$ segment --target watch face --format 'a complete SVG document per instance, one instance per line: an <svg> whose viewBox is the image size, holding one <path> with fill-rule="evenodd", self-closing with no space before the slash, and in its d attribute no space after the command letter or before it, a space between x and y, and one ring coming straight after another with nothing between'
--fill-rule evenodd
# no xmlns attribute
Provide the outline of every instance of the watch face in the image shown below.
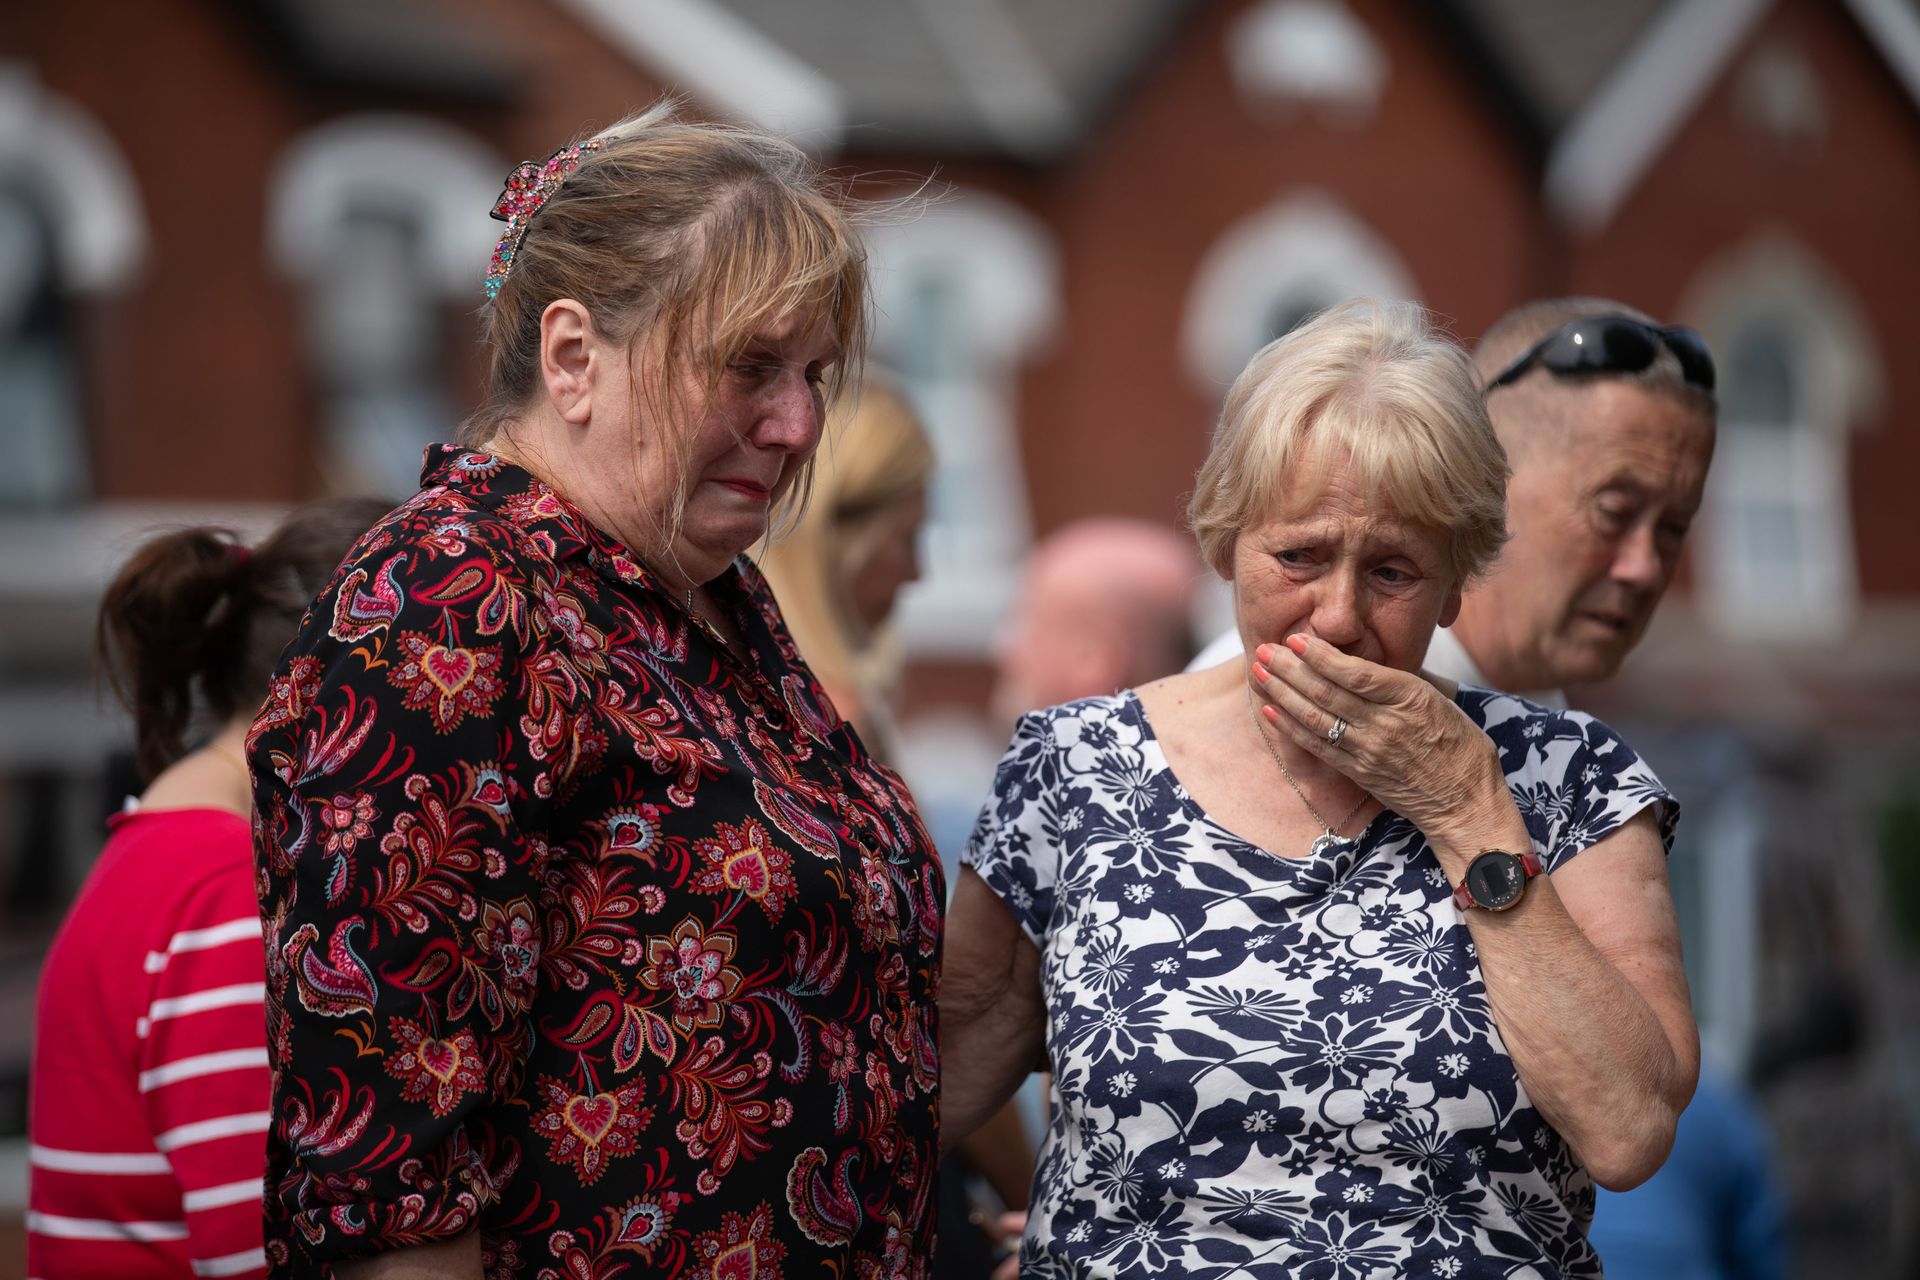
<svg viewBox="0 0 1920 1280"><path fill-rule="evenodd" d="M1492 851L1481 855L1468 867L1465 881L1476 903L1487 908L1500 909L1511 905L1520 895L1525 883L1525 875L1519 858L1505 851Z"/></svg>

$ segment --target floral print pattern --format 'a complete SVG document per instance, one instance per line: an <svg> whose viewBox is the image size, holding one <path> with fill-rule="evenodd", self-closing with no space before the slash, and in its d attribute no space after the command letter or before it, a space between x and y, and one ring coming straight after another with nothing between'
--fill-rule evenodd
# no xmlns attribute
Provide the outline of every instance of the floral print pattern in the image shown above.
<svg viewBox="0 0 1920 1280"><path fill-rule="evenodd" d="M1566 1144L1528 1101L1492 1019L1469 932L1431 848L1405 819L1383 812L1353 844L1313 857L1277 859L1213 823L1175 779L1136 697L1128 693L1029 714L1017 730L965 855L1040 949L1056 1100L1040 1160L1022 1258L1023 1277L1275 1277L1354 1280L1375 1276L1600 1276L1600 1264L1586 1240L1594 1189ZM1670 843L1676 812L1671 796L1619 738L1596 720L1465 687L1457 702L1493 739L1536 850L1553 871L1651 804Z"/></svg>
<svg viewBox="0 0 1920 1280"><path fill-rule="evenodd" d="M327 1263L479 1231L489 1280L677 1276L921 1277L929 1267L938 1077L933 1014L944 891L937 861L901 780L869 757L801 662L758 573L744 558L709 588L745 639L744 659L697 624L633 556L530 475L487 453L434 449L422 492L363 538L284 656L249 740L268 965L269 1045L275 1072L266 1233L274 1275L317 1275Z"/></svg>

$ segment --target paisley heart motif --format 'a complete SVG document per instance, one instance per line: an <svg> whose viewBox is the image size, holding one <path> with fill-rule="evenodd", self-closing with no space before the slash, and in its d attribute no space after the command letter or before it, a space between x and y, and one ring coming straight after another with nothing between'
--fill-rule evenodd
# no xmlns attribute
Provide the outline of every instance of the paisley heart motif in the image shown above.
<svg viewBox="0 0 1920 1280"><path fill-rule="evenodd" d="M421 655L421 667L424 674L448 698L454 697L471 681L479 665L473 653L465 649L453 649L434 644Z"/></svg>
<svg viewBox="0 0 1920 1280"><path fill-rule="evenodd" d="M568 1100L564 1114L565 1122L573 1131L590 1144L599 1144L612 1129L619 1112L618 1103L612 1094L600 1093L590 1096L576 1096Z"/></svg>
<svg viewBox="0 0 1920 1280"><path fill-rule="evenodd" d="M421 1042L416 1052L417 1059L422 1067L437 1080L444 1084L452 1080L460 1065L460 1051L454 1043L445 1040L429 1039Z"/></svg>
<svg viewBox="0 0 1920 1280"><path fill-rule="evenodd" d="M649 1201L639 1201L631 1204L627 1207L616 1238L617 1243L643 1246L650 1245L660 1237L667 1224L667 1214L660 1204Z"/></svg>
<svg viewBox="0 0 1920 1280"><path fill-rule="evenodd" d="M630 814L616 814L608 820L609 848L626 851L643 851L653 844L653 831L650 825L638 817Z"/></svg>
<svg viewBox="0 0 1920 1280"><path fill-rule="evenodd" d="M723 869L724 882L731 888L742 891L755 900L762 898L770 887L770 875L763 850L756 845L727 857Z"/></svg>

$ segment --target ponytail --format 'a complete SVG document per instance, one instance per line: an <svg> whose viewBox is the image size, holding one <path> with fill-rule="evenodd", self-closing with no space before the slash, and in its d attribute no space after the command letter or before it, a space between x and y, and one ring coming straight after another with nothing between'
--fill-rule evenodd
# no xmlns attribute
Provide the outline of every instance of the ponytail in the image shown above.
<svg viewBox="0 0 1920 1280"><path fill-rule="evenodd" d="M297 508L259 547L250 549L229 530L202 526L162 533L143 544L120 569L102 599L96 623L96 649L106 681L134 717L137 768L148 780L186 753L189 737L224 723L261 702L273 666L310 602L320 593L355 540L389 510L386 503L371 499L344 499Z"/></svg>

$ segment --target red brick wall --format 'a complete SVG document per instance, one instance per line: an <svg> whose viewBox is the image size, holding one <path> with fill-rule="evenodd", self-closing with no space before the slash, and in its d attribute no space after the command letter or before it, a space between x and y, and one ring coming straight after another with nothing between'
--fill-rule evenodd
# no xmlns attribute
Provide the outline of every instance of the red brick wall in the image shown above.
<svg viewBox="0 0 1920 1280"><path fill-rule="evenodd" d="M464 23L490 25L497 44L519 62L523 99L507 110L430 108L413 101L309 89L298 83L238 9L188 0L65 0L59 5L28 5L9 22L10 45L31 64L44 87L90 113L128 159L150 228L147 268L127 293L84 307L81 319L97 493L104 498L291 499L311 494L319 483L312 442L317 408L303 351L298 299L268 261L266 241L270 176L287 146L305 130L339 115L365 110L419 111L474 132L511 160L543 154L583 127L606 123L657 98L658 85L560 10L522 0L469 0L459 8ZM448 378L457 405L476 399L479 371L470 306L450 307ZM485 262L475 261L475 306Z"/></svg>
<svg viewBox="0 0 1920 1280"><path fill-rule="evenodd" d="M1434 46L1430 31L1394 0L1362 0L1351 7L1385 49L1390 77L1376 114L1361 129L1345 130L1305 118L1275 123L1250 117L1236 93L1225 55L1226 31L1245 4L1221 4L1205 9L1149 67L1081 156L1033 184L1032 205L1057 234L1063 255L1064 321L1056 348L1030 367L1022 400L1023 442L1037 532L1086 514L1118 512L1177 522L1219 405L1213 394L1195 386L1180 359L1180 334L1192 279L1210 247L1237 220L1305 186L1328 189L1402 255L1427 303L1453 319L1462 335L1473 336L1523 293L1533 238L1530 181L1505 136L1469 92L1457 64Z"/></svg>
<svg viewBox="0 0 1920 1280"><path fill-rule="evenodd" d="M1920 362L1909 358L1920 342L1920 256L1913 244L1920 223L1920 110L1844 8L1817 0L1780 0L1600 236L1572 243L1572 283L1580 290L1607 293L1663 316L1672 314L1699 271L1723 253L1765 232L1785 232L1811 253L1853 294L1876 341L1885 394L1878 414L1851 437L1852 511L1862 596L1920 596L1920 505L1911 500L1911 478L1920 468ZM1735 108L1734 74L1753 47L1767 41L1790 43L1811 63L1827 115L1825 138L1815 145L1794 145L1763 136L1740 120Z"/></svg>

